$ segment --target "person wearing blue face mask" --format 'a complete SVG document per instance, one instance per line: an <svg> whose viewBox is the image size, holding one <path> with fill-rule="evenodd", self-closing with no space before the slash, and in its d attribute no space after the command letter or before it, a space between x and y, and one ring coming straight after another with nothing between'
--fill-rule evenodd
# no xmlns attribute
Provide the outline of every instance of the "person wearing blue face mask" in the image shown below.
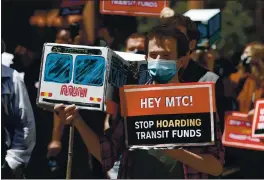
<svg viewBox="0 0 264 180"><path fill-rule="evenodd" d="M216 145L208 147L183 148L172 150L148 150L150 151L141 150L129 151L125 144L124 124L119 112L115 118L115 124L107 130L103 136L99 137L85 124L75 105L66 106L62 104L56 106L55 109L63 124L73 124L77 129L81 135L88 149L102 164L106 172L110 169L122 154L121 164L119 169L118 178L131 178L135 179L152 178L185 179L193 178L197 179L204 178L208 178L209 175L218 176L222 173L224 160L224 150L221 141L221 131L219 125L218 118L215 124L216 130ZM162 24L152 29L148 36L146 43L146 59L148 62L148 68L151 78L146 84L174 83L191 82L201 82L210 81L217 82L218 76L211 72L209 72L192 61L189 60L189 43L186 37L181 31L170 25Z"/></svg>
<svg viewBox="0 0 264 180"><path fill-rule="evenodd" d="M157 58L157 59L149 61L148 64L148 69L151 76L154 81L159 83L161 84L165 84L169 82L177 73L178 72L177 65L176 61L170 60L166 60Z"/></svg>

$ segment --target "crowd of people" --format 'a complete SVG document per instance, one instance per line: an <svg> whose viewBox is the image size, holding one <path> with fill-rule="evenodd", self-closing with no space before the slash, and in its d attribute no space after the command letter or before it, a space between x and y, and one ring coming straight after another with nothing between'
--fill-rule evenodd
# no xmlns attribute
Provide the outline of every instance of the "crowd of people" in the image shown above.
<svg viewBox="0 0 264 180"><path fill-rule="evenodd" d="M31 61L35 58L40 58L41 52L30 52L18 46L15 53L22 54L24 64L30 64L31 69L25 72L24 82L17 71L2 65L2 122L2 148L2 178L23 178L24 174L28 178L65 178L67 166L69 131L69 125L73 125L77 130L74 136L73 161L71 177L79 179L98 178L109 178L113 179L120 178L187 178L220 178L225 166L231 165L241 169L235 178L264 178L261 162L264 158L264 153L260 151L224 147L221 140L224 129L225 112L236 111L248 113L250 122L254 113L254 103L264 97L264 44L260 42L249 43L242 54L236 72L224 73L225 69L216 68L216 64L221 60L214 49L197 50L196 45L200 38L197 26L190 18L176 13L170 9L166 8L161 12L160 24L145 34L135 32L127 38L125 52L144 54L148 63L149 76L144 84L157 84L199 82L215 82L217 116L216 123L216 142L214 146L191 148L183 148L171 150L151 151L142 150L128 151L125 144L124 125L120 112L115 116L96 111L78 110L75 105L68 106L61 104L54 106L54 112L45 111L36 106L40 60ZM90 45L85 39L86 35L81 24L76 28L76 24L72 27L57 30L55 42L61 44ZM114 42L113 38L107 28L103 27L98 32L98 37L93 45L98 46L107 46L115 50L121 51L121 49L115 49L117 42ZM9 43L2 40L2 55ZM165 158L170 159L171 164L161 160Z"/></svg>

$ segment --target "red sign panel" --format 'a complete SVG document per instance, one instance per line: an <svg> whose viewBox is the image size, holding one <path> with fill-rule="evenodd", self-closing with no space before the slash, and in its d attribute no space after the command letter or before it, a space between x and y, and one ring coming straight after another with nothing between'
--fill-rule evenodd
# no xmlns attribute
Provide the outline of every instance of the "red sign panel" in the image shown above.
<svg viewBox="0 0 264 180"><path fill-rule="evenodd" d="M253 122L252 133L252 137L255 137L264 138L264 99L260 100L256 102L255 111Z"/></svg>
<svg viewBox="0 0 264 180"><path fill-rule="evenodd" d="M251 136L252 132L252 124L248 119L248 115L243 113L235 112L231 112L233 113L228 114L225 119L225 128L222 140L223 145L237 148L246 149L250 149L255 150L264 151L264 143L258 138L253 137Z"/></svg>
<svg viewBox="0 0 264 180"><path fill-rule="evenodd" d="M100 3L100 12L103 14L126 15L129 16L159 16L161 11L164 7L168 7L168 0L101 0Z"/></svg>
<svg viewBox="0 0 264 180"><path fill-rule="evenodd" d="M62 8L67 7L73 7L83 5L88 1L86 0L62 0L60 7Z"/></svg>

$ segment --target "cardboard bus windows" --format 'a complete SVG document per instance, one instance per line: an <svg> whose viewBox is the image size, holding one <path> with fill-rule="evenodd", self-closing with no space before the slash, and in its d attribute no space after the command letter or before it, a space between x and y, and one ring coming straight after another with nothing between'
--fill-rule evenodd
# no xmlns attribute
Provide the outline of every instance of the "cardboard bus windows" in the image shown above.
<svg viewBox="0 0 264 180"><path fill-rule="evenodd" d="M45 67L44 81L50 82L61 83L70 83L72 77L73 61L73 57L70 55L53 53L49 53L51 54L48 54L46 62Z"/></svg>
<svg viewBox="0 0 264 180"><path fill-rule="evenodd" d="M104 74L106 67L106 62L104 58L99 56L77 55L75 62L74 82L73 80L74 84L88 85L93 86L103 86L104 80Z"/></svg>

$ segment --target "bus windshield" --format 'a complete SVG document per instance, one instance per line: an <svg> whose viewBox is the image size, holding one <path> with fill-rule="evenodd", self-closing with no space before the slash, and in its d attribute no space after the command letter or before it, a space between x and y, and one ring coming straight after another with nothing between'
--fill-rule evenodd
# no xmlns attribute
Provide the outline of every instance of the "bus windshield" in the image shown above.
<svg viewBox="0 0 264 180"><path fill-rule="evenodd" d="M59 83L70 83L71 79L72 70L73 66L73 57L70 55L65 54L49 53L47 57L45 66L44 81Z"/></svg>
<svg viewBox="0 0 264 180"><path fill-rule="evenodd" d="M100 56L79 55L78 55L76 58L75 62L74 71L74 77L73 82L76 84L86 85L95 86L102 86L104 82L104 74L106 67L106 62L104 58Z"/></svg>

